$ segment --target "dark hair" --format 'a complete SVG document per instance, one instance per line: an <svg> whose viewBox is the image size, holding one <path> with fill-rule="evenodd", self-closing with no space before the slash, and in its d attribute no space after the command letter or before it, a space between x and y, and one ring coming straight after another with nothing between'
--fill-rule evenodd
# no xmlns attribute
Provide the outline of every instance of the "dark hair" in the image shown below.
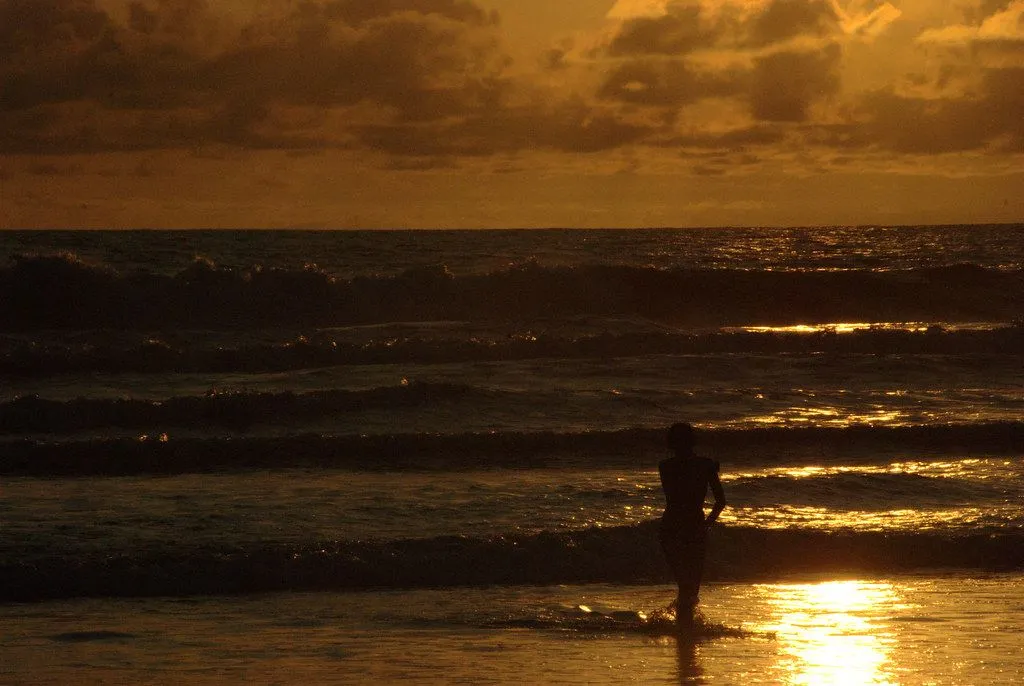
<svg viewBox="0 0 1024 686"><path fill-rule="evenodd" d="M688 451L692 449L695 443L694 429L691 424L684 422L674 423L669 429L667 437L667 443L669 448L676 451Z"/></svg>

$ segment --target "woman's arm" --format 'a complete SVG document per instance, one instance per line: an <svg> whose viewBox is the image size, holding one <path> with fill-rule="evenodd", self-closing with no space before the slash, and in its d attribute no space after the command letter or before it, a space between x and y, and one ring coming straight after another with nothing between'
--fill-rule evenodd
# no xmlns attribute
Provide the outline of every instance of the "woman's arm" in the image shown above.
<svg viewBox="0 0 1024 686"><path fill-rule="evenodd" d="M709 482L715 500L712 508L705 520L705 525L709 526L715 522L721 512L727 504L722 485L717 470L711 474Z"/></svg>

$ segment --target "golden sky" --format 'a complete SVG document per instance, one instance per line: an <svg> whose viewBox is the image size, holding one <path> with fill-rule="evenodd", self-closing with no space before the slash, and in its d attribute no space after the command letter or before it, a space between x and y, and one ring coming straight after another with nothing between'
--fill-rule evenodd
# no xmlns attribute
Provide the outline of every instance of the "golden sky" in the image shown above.
<svg viewBox="0 0 1024 686"><path fill-rule="evenodd" d="M0 227L597 227L1001 222L1024 221L1024 0L310 0L0 0Z"/></svg>

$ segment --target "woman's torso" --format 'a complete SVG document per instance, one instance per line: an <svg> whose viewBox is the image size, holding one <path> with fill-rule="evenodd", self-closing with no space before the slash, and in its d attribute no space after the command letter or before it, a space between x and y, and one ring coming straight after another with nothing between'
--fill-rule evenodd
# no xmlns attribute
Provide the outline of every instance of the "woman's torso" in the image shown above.
<svg viewBox="0 0 1024 686"><path fill-rule="evenodd" d="M683 457L676 456L662 461L658 467L666 500L666 509L662 519L682 526L703 527L704 517L704 503L711 478L717 471L717 463L707 458L697 456Z"/></svg>

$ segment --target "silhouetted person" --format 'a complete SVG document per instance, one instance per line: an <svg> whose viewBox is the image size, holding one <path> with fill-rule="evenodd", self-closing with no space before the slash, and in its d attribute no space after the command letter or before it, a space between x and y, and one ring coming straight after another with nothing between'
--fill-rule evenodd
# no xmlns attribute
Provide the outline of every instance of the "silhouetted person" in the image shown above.
<svg viewBox="0 0 1024 686"><path fill-rule="evenodd" d="M682 626L692 625L698 599L704 561L707 530L727 504L719 476L719 464L713 460L695 455L693 450L695 442L693 427L687 423L675 423L668 431L667 443L675 455L659 463L659 471L666 500L666 509L661 520L660 531L661 545L678 587L678 594L676 602L677 623ZM704 504L709 486L716 500L711 510L705 517Z"/></svg>

